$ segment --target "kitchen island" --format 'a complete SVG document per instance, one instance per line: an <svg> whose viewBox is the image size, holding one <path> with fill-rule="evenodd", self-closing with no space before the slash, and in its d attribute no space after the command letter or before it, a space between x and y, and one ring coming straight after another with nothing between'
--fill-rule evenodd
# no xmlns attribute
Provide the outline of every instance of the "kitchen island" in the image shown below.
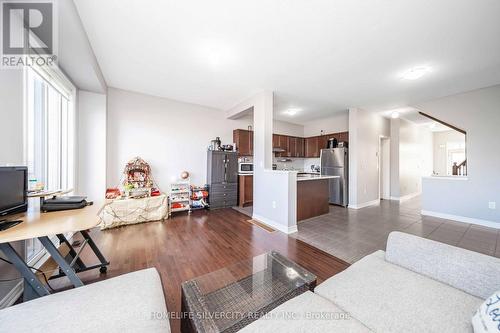
<svg viewBox="0 0 500 333"><path fill-rule="evenodd" d="M315 174L299 174L297 176L297 222L321 215L327 214L329 211L329 183L331 179L340 178L339 176L330 176Z"/></svg>

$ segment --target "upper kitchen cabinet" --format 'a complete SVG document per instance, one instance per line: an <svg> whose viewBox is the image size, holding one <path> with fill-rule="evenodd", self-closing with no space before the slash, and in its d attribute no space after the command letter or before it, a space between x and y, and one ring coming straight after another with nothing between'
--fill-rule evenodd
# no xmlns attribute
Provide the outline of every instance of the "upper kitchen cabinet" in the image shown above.
<svg viewBox="0 0 500 333"><path fill-rule="evenodd" d="M289 141L290 137L285 135L273 134L273 148L279 148L285 151L281 152L276 152L276 156L279 157L288 157L290 156L289 145Z"/></svg>
<svg viewBox="0 0 500 333"><path fill-rule="evenodd" d="M348 142L349 140L349 132L340 132L342 133L337 133L339 134L339 138L338 141L340 142L344 141L342 142Z"/></svg>
<svg viewBox="0 0 500 333"><path fill-rule="evenodd" d="M297 154L297 138L295 137L289 137L288 142L288 148L287 157L298 157Z"/></svg>
<svg viewBox="0 0 500 333"><path fill-rule="evenodd" d="M312 157L319 157L319 137L315 136L317 137L310 137L305 139L305 157L311 158Z"/></svg>
<svg viewBox="0 0 500 333"><path fill-rule="evenodd" d="M317 155L319 158L321 149L323 149L327 148L328 137L327 135L323 135L318 137L318 151Z"/></svg>
<svg viewBox="0 0 500 333"><path fill-rule="evenodd" d="M287 136L288 135L273 134L273 148L279 148L285 151L281 152L275 152L275 157L293 157L297 158L302 157L315 158L320 157L320 150L326 148L327 148L328 140L334 137L339 142L348 141L348 132L341 132L306 138ZM253 156L253 131L251 131L240 129L233 130L233 140L236 144L239 156Z"/></svg>
<svg viewBox="0 0 500 333"><path fill-rule="evenodd" d="M289 137L289 147L287 157L305 157L304 148L305 140L304 138L294 137Z"/></svg>
<svg viewBox="0 0 500 333"><path fill-rule="evenodd" d="M246 130L240 129L235 129L237 130L233 130L233 140L236 145L239 157L240 156L252 156L253 154L253 131Z"/></svg>
<svg viewBox="0 0 500 333"><path fill-rule="evenodd" d="M297 144L296 148L297 156L295 157L305 157L305 139L303 138L296 138L297 140Z"/></svg>

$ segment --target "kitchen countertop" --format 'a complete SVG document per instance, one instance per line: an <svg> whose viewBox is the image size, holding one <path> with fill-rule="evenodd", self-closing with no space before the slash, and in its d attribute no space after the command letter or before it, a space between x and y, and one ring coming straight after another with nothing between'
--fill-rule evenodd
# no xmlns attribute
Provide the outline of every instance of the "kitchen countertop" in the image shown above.
<svg viewBox="0 0 500 333"><path fill-rule="evenodd" d="M320 175L310 174L307 174L303 175L298 175L297 177L297 181L307 181L314 180L333 179L340 178L340 176L336 176Z"/></svg>
<svg viewBox="0 0 500 333"><path fill-rule="evenodd" d="M253 173L238 173L238 176L253 176Z"/></svg>

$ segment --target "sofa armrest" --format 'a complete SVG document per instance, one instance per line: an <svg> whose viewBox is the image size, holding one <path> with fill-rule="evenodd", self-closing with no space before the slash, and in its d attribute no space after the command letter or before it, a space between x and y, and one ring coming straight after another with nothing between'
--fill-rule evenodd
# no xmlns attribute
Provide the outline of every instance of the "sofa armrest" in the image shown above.
<svg viewBox="0 0 500 333"><path fill-rule="evenodd" d="M388 238L385 257L386 261L400 266L444 283L478 297L485 299L495 292L500 289L500 259L438 242L399 232L391 232Z"/></svg>

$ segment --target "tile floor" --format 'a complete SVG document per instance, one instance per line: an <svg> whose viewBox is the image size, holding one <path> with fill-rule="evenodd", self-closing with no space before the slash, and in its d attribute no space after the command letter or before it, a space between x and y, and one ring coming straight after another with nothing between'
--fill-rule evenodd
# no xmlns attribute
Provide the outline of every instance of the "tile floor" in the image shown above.
<svg viewBox="0 0 500 333"><path fill-rule="evenodd" d="M352 263L373 252L380 249L385 249L387 236L391 231L400 231L408 233L486 254L500 257L500 230L437 218L420 215L420 198L418 197L399 204L398 202L383 200L379 206L367 207L359 210L347 209L331 205L329 214L303 221L298 224L298 232L290 235L346 261Z"/></svg>

